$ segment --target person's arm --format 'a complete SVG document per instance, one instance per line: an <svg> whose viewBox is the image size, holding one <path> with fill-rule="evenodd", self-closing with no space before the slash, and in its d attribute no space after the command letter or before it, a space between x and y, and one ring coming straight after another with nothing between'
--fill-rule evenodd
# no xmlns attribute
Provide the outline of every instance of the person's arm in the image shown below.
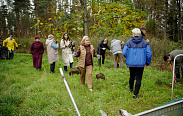
<svg viewBox="0 0 183 116"><path fill-rule="evenodd" d="M40 52L42 55L44 52L44 47L42 42L41 47L42 48Z"/></svg>
<svg viewBox="0 0 183 116"><path fill-rule="evenodd" d="M14 39L14 43L17 49L18 45Z"/></svg>
<svg viewBox="0 0 183 116"><path fill-rule="evenodd" d="M95 57L97 57L97 52L96 54L95 49L93 55Z"/></svg>
<svg viewBox="0 0 183 116"><path fill-rule="evenodd" d="M108 50L112 50L111 49L108 45L107 48Z"/></svg>
<svg viewBox="0 0 183 116"><path fill-rule="evenodd" d="M5 39L3 42L3 48L5 45L8 41L8 39Z"/></svg>
<svg viewBox="0 0 183 116"><path fill-rule="evenodd" d="M147 49L146 56L146 65L148 66L149 65L151 61L152 53L150 45L148 44L146 48Z"/></svg>
<svg viewBox="0 0 183 116"><path fill-rule="evenodd" d="M59 48L60 47L56 44L54 43L56 42L52 42L51 44L51 48L52 46L55 50Z"/></svg>
<svg viewBox="0 0 183 116"><path fill-rule="evenodd" d="M81 53L80 48L80 46L79 46L76 52L75 57L79 57L80 55L80 51Z"/></svg>
<svg viewBox="0 0 183 116"><path fill-rule="evenodd" d="M128 49L129 48L125 45L123 49L123 56L126 57L127 55Z"/></svg>
<svg viewBox="0 0 183 116"><path fill-rule="evenodd" d="M60 43L60 48L62 49L66 48L65 44L64 43L63 38Z"/></svg>
<svg viewBox="0 0 183 116"><path fill-rule="evenodd" d="M33 49L34 51L33 44L32 42L30 50L32 55L33 53L34 55Z"/></svg>

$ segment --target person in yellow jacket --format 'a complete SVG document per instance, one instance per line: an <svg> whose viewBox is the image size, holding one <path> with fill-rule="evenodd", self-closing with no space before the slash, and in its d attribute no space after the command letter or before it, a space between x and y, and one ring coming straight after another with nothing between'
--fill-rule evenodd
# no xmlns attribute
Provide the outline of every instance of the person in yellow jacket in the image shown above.
<svg viewBox="0 0 183 116"><path fill-rule="evenodd" d="M14 55L14 44L18 50L18 45L15 40L15 38L14 40L12 35L10 35L10 37L4 40L3 42L3 46L4 48L6 43L7 45L6 46L8 47L9 55L9 59L13 59Z"/></svg>

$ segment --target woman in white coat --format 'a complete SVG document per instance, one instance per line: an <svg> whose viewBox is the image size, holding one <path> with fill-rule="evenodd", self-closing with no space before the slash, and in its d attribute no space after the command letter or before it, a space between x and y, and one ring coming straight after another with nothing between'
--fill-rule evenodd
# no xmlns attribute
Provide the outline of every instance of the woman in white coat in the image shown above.
<svg viewBox="0 0 183 116"><path fill-rule="evenodd" d="M73 57L72 52L70 46L71 46L70 43L71 42L67 33L64 33L63 37L60 43L60 46L62 50L62 56L64 68L64 71L68 72L67 71L67 67L69 64L71 69L73 65Z"/></svg>

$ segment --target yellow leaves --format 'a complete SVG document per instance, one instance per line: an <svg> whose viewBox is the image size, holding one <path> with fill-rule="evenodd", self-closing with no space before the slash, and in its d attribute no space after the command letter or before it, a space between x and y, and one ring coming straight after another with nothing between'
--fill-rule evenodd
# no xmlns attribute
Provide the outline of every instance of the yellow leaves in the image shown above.
<svg viewBox="0 0 183 116"><path fill-rule="evenodd" d="M50 20L52 20L52 18L47 19Z"/></svg>

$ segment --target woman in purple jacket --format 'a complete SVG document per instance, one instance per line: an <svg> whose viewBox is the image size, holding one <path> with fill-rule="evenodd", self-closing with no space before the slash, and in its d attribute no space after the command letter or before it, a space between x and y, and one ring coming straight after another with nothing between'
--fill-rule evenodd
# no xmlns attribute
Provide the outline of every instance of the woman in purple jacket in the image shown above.
<svg viewBox="0 0 183 116"><path fill-rule="evenodd" d="M30 48L31 52L33 61L33 68L34 66L37 70L41 71L42 60L42 56L44 52L44 48L43 43L38 39L40 39L39 36L35 36L35 40L31 45L31 50Z"/></svg>

